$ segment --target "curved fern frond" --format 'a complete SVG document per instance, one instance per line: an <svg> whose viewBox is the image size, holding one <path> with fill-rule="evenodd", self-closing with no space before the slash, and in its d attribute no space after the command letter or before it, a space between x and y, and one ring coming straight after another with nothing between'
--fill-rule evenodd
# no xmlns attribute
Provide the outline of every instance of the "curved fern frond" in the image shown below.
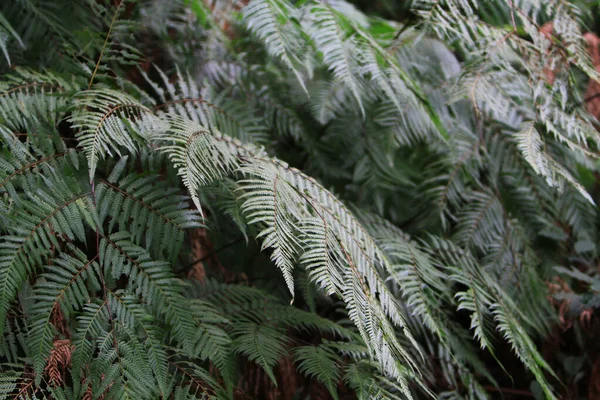
<svg viewBox="0 0 600 400"><path fill-rule="evenodd" d="M292 6L285 0L252 0L243 10L243 18L249 30L257 35L260 40L264 43L268 51L272 56L281 60L285 66L291 70L304 91L308 94L303 78L297 67L299 62L295 54L298 48L299 34L295 32L289 32L295 28L289 21L289 17L292 12Z"/></svg>
<svg viewBox="0 0 600 400"><path fill-rule="evenodd" d="M71 240L85 241L85 226L94 221L93 216L93 206L89 192L81 194L73 193L67 185L61 185L57 182L53 182L55 186L51 194L41 191L30 195L30 199L23 203L23 209L16 210L14 217L19 220L19 224L11 228L9 235L4 236L0 244L0 332L3 332L5 318L10 308L10 303L29 275L35 271L51 253L53 249L59 247L62 235Z"/></svg>
<svg viewBox="0 0 600 400"><path fill-rule="evenodd" d="M261 235L266 236L267 246L275 247L274 258L283 271L290 287L293 263L304 251L305 245L296 238L295 232L301 237L313 236L319 232L325 232L337 241L335 258L340 261L333 264L329 262L329 255L318 256L322 263L321 271L334 271L339 276L335 281L329 280L326 285L346 301L351 319L358 326L363 338L384 370L395 378L404 374L402 367L397 364L397 360L403 360L410 369L416 364L396 339L396 334L386 318L391 318L396 325L401 327L409 340L414 341L404 322L403 315L395 300L379 276L378 268L382 267L390 272L388 261L375 243L343 204L314 180L278 161L266 158L261 151L232 140L213 130L214 137L205 129L184 121L177 121L174 129L182 138L164 136L164 140L176 140L175 144L164 147L171 157L176 157L177 167L193 189L216 178L238 163L241 174L249 178L242 181L244 208L251 216L251 223L264 225ZM314 218L323 227L317 231L304 225L307 218ZM198 141L198 145L205 144L195 156L188 151L190 141ZM316 236L313 241L323 241L322 236ZM207 138L199 142L198 137Z"/></svg>
<svg viewBox="0 0 600 400"><path fill-rule="evenodd" d="M42 74L23 68L18 68L15 74L5 76L0 84L0 122L14 131L20 131L35 130L36 121L48 122L53 126L57 124L67 111L67 106L70 95L77 87L76 82L70 82L58 75L51 72Z"/></svg>
<svg viewBox="0 0 600 400"><path fill-rule="evenodd" d="M336 15L337 11L327 4L318 2L309 5L312 20L311 18L309 29L311 36L317 47L323 53L323 61L328 67L335 77L345 84L352 94L364 116L365 112L362 104L361 85L359 78L355 73L357 69L355 63L356 57L352 54L353 42L345 38L345 30L340 24Z"/></svg>
<svg viewBox="0 0 600 400"><path fill-rule="evenodd" d="M315 378L327 388L333 399L338 399L337 390L337 385L341 375L338 364L342 360L330 349L322 344L318 346L304 346L295 348L293 352L300 371L310 378Z"/></svg>
<svg viewBox="0 0 600 400"><path fill-rule="evenodd" d="M177 170L189 192L198 210L202 210L198 193L200 188L222 178L232 171L237 164L235 157L231 152L227 145L215 139L209 130L201 126L176 117L171 123L171 130L157 136L158 141L162 139L166 144L160 148L166 152Z"/></svg>
<svg viewBox="0 0 600 400"><path fill-rule="evenodd" d="M60 257L54 260L55 265L45 267L46 272L42 275L45 279L39 282L34 291L36 302L32 310L35 314L32 322L30 339L32 349L34 349L33 358L34 369L38 383L42 376L49 355L52 348L56 328L52 326L51 318L58 312L67 318L79 311L90 298L90 293L101 288L100 278L96 275L98 265L95 258L88 261L86 256L79 249L69 246L76 256L72 256L62 253Z"/></svg>
<svg viewBox="0 0 600 400"><path fill-rule="evenodd" d="M412 358L400 346L390 325L386 324L388 316L397 325L403 328L407 337L412 338L405 325L402 312L379 276L378 265L388 268L387 260L370 237L346 208L315 181L307 177L300 172L273 161L263 160L242 166L241 171L256 178L243 187L249 200L245 204L270 203L276 208L285 208L288 219L297 220L293 228L303 235L312 236L311 243L326 240L322 234L330 234L338 244L334 248L337 252L333 261L328 254L311 255L311 264L318 267L319 275L309 274L321 282L326 282L325 288L333 288L347 303L350 317L358 327L364 340L369 344L377 338L389 344L390 348L386 346L369 346L385 371L396 377L400 374L395 363L400 355L409 365L413 365ZM266 235L276 231L276 218L272 219L267 211L253 221L267 224ZM286 249L285 257L298 254L302 248L295 248L299 243L294 239ZM287 197L279 198L277 192L272 189L279 183L289 186ZM308 217L317 222L322 228L316 229L304 224ZM326 246L321 251L328 253L331 249Z"/></svg>
<svg viewBox="0 0 600 400"><path fill-rule="evenodd" d="M129 152L135 154L138 148L136 142L136 125L145 127L144 132L148 135L152 135L153 131L160 128L154 125L155 119L152 115L150 110L133 97L118 91L107 89L91 89L76 94L77 105L69 119L74 129L79 130L77 137L88 161L89 179L93 180L99 160L107 156L121 156L121 149L125 149Z"/></svg>
<svg viewBox="0 0 600 400"><path fill-rule="evenodd" d="M149 256L148 252L130 241L131 235L127 232L118 232L108 236L102 236L99 245L99 261L105 271L105 276L116 280L123 274L129 277L129 284L143 299L144 304L152 310L155 318L165 321L169 330L186 353L192 353L195 333L194 321L190 309L185 307L182 282L175 278L168 263L154 260Z"/></svg>
<svg viewBox="0 0 600 400"><path fill-rule="evenodd" d="M456 247L453 243L439 238L431 237L431 248L442 262L462 268L454 276L459 282L468 286L469 291L456 294L461 302L458 307L471 311L471 326L482 347L492 349L490 339L491 333L487 333L490 315L496 323L496 328L512 346L515 353L532 372L548 398L556 398L543 372L544 370L554 376L551 368L541 356L527 333L525 320L523 315L497 281L478 265L469 252ZM463 272L467 272L467 279Z"/></svg>
<svg viewBox="0 0 600 400"><path fill-rule="evenodd" d="M41 182L48 182L48 177L52 176L56 170L63 168L79 168L79 161L77 149L69 149L54 130L47 130L40 128L40 133L19 133L11 132L7 127L0 125L0 142L6 150L0 160L0 193L5 192L11 194L11 201L18 205L21 197L17 195L18 190L34 191Z"/></svg>
<svg viewBox="0 0 600 400"><path fill-rule="evenodd" d="M286 341L286 337L282 335L280 330L270 326L248 322L246 323L239 323L234 327L233 334L234 340L232 343L233 349L237 352L243 354L260 365L265 371L273 383L277 386L277 381L273 373L273 369L280 357L284 354Z"/></svg>
<svg viewBox="0 0 600 400"><path fill-rule="evenodd" d="M149 172L142 174L125 174L123 169L128 159L127 155L121 159L112 171L107 180L100 180L95 192L96 200L99 205L98 210L99 219L101 223L110 217L108 228L111 232L116 226L119 231L129 229L131 234L131 240L138 245L143 245L154 254L159 255L166 252L167 259L171 259L179 250L183 242L185 229L201 228L200 217L197 212L188 209L187 197L179 194L179 189L170 187L156 175Z"/></svg>

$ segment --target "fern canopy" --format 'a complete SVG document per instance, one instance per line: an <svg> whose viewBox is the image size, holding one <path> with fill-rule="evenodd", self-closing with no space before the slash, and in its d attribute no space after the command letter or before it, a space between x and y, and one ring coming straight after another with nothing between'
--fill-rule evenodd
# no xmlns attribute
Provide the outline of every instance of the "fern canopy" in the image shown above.
<svg viewBox="0 0 600 400"><path fill-rule="evenodd" d="M599 7L585 2L511 0L319 1L260 0L242 1L164 0L130 1L6 0L0 8L0 399L50 398L67 399L321 399L493 398L514 395L552 399L579 395L593 398L600 360L595 347L599 303L598 250L600 39L593 30Z"/></svg>

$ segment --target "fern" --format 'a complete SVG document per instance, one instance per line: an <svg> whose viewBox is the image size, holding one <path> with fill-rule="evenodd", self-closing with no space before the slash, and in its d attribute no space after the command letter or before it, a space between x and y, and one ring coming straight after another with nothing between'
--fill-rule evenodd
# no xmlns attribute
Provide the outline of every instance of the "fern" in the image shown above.
<svg viewBox="0 0 600 400"><path fill-rule="evenodd" d="M283 25L281 20L287 21L291 13L292 6L285 0L260 0L251 2L244 10L244 18L249 30L253 31L265 44L270 54L275 57L280 59L284 65L292 70L302 88L307 91L305 86L303 77L297 67L299 61L294 53L297 51L298 43L297 45L298 38L288 32Z"/></svg>
<svg viewBox="0 0 600 400"><path fill-rule="evenodd" d="M183 1L49 3L38 0L9 1L0 4L0 47L7 62L0 67L0 398L268 398L317 397L326 390L334 399L353 391L358 398L488 398L504 390L496 374L505 368L514 380L515 391L539 386L548 399L564 395L560 380L571 388L573 376L592 376L587 364L570 376L555 353L582 358L593 339L592 324L578 331L578 342L541 352L537 346L551 332L562 332L595 317L597 280L597 116L594 99L581 95L595 90L598 72L581 32L593 10L583 3L520 1L422 0L389 8L402 22L371 15L345 1L254 0L247 3ZM380 1L360 6L383 14Z"/></svg>
<svg viewBox="0 0 600 400"><path fill-rule="evenodd" d="M295 349L294 353L300 369L303 373L310 377L314 377L325 385L334 399L338 399L336 387L340 377L340 373L339 368L336 363L339 359L335 353L326 347L322 346L303 346Z"/></svg>
<svg viewBox="0 0 600 400"><path fill-rule="evenodd" d="M249 322L244 324L239 324L234 330L235 337L233 344L235 351L245 355L251 360L257 362L265 371L271 380L276 384L276 379L272 370L277 361L284 353L285 340L282 340L281 332L272 327Z"/></svg>
<svg viewBox="0 0 600 400"><path fill-rule="evenodd" d="M364 115L360 92L361 92L359 80L353 72L356 68L353 64L355 58L351 52L352 50L351 42L346 41L344 29L339 23L336 17L336 11L332 9L329 5L317 3L311 6L310 11L312 17L310 31L317 47L323 54L323 60L335 77L345 84L350 91L357 102Z"/></svg>
<svg viewBox="0 0 600 400"><path fill-rule="evenodd" d="M114 154L121 156L120 149L121 147L135 153L136 147L134 140L130 134L126 134L127 130L127 124L143 123L144 113L149 111L136 100L125 94L115 91L104 89L102 90L89 90L75 95L78 99L78 108L71 117L70 121L75 129L80 129L78 139L86 155L89 167L90 181L93 179L98 162L101 157ZM128 122L130 119L133 123Z"/></svg>

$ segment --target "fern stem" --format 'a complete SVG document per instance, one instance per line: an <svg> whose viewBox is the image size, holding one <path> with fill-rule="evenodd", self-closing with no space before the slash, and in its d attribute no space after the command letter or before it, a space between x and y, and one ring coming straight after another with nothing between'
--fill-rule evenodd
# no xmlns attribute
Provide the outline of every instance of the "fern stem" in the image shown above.
<svg viewBox="0 0 600 400"><path fill-rule="evenodd" d="M118 4L112 19L102 48L96 64L90 80L88 85L88 89L90 89L98 70L100 64L102 59L109 40L112 29L119 13L120 8L124 0L120 0Z"/></svg>
<svg viewBox="0 0 600 400"><path fill-rule="evenodd" d="M70 153L70 151L65 151L67 152L57 153L47 157L42 158L23 167L15 171L9 175L3 180L0 183L0 189L10 180L14 177L22 173L27 170L47 161L57 158L63 157Z"/></svg>

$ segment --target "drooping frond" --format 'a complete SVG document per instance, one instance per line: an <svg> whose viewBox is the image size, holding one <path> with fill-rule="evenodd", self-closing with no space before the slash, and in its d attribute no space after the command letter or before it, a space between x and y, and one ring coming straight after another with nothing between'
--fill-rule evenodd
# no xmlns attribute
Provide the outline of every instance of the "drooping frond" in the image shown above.
<svg viewBox="0 0 600 400"><path fill-rule="evenodd" d="M215 139L206 127L176 117L171 124L171 129L161 135L156 136L158 140L163 140L168 143L160 148L168 154L182 179L198 209L201 210L198 192L201 187L207 185L216 180L224 177L234 169L237 163L234 156L226 144Z"/></svg>
<svg viewBox="0 0 600 400"><path fill-rule="evenodd" d="M355 57L353 53L353 41L345 39L345 33L336 16L337 11L327 4L318 2L309 5L311 14L310 27L310 31L312 39L323 54L323 60L335 77L345 84L350 91L357 102L364 116L364 111L361 98L361 93L360 82L356 74Z"/></svg>
<svg viewBox="0 0 600 400"><path fill-rule="evenodd" d="M138 174L132 173L128 174L123 170L129 157L125 156L116 165L107 180L101 180L96 187L95 195L97 203L101 205L98 209L100 223L111 217L108 227L111 232L115 227L120 230L130 230L133 242L144 246L155 255L166 254L167 259L171 259L179 250L183 243L185 229L197 228L201 226L198 213L188 209L187 198L179 194L179 189L167 187L166 182L160 180L160 176L150 173Z"/></svg>
<svg viewBox="0 0 600 400"><path fill-rule="evenodd" d="M234 339L232 345L235 351L246 356L251 360L259 364L265 371L274 384L278 384L273 372L273 368L276 364L278 360L284 353L286 340L284 336L281 335L281 331L273 327L265 325L248 322L246 323L239 323L235 326L233 331Z"/></svg>
<svg viewBox="0 0 600 400"><path fill-rule="evenodd" d="M292 6L285 0L252 0L243 11L243 16L249 30L255 33L265 45L269 53L276 58L280 59L284 65L292 70L303 89L307 91L304 83L304 79L298 68L299 61L296 55L299 46L298 42L299 36L299 32L294 32L295 26L289 19L292 14Z"/></svg>
<svg viewBox="0 0 600 400"><path fill-rule="evenodd" d="M59 234L71 240L85 241L85 226L95 226L90 195L90 193L56 179L51 181L52 187L46 191L40 190L35 193L31 193L22 200L23 204L18 210L14 210L11 218L19 222L10 227L0 243L0 333L3 329L6 316L17 293L29 275L41 266L55 248L59 247Z"/></svg>
<svg viewBox="0 0 600 400"><path fill-rule="evenodd" d="M298 368L306 375L312 378L315 378L326 386L329 392L334 399L338 399L337 390L337 384L341 377L340 371L337 364L340 359L333 351L324 345L318 346L305 346L294 349L295 360L299 363Z"/></svg>
<svg viewBox="0 0 600 400"><path fill-rule="evenodd" d="M468 291L457 293L460 308L471 312L471 328L474 332L474 336L479 340L482 347L491 348L489 325L491 317L494 321L497 329L512 346L515 353L533 373L548 398L555 398L551 387L544 376L544 370L554 375L551 369L538 352L526 330L528 323L524 319L524 315L516 306L507 293L492 276L478 266L472 255L467 251L461 249L448 241L432 237L431 239L432 249L442 262L459 267L453 278L459 282L469 287Z"/></svg>
<svg viewBox="0 0 600 400"><path fill-rule="evenodd" d="M37 128L33 121L48 122L53 125L57 124L67 111L66 107L69 93L76 89L77 84L51 72L43 74L19 67L14 74L6 76L0 84L0 116L2 124L15 131L23 132ZM37 117L32 121L31 116Z"/></svg>
<svg viewBox="0 0 600 400"><path fill-rule="evenodd" d="M157 318L164 318L169 327L170 332L184 348L185 352L191 352L194 334L194 322L189 309L184 306L184 299L182 295L182 283L174 276L167 262L153 260L144 249L132 243L130 233L121 231L108 236L102 237L99 243L99 262L104 269L107 277L117 279L123 274L129 277L129 283L135 291L141 294L145 305L151 309Z"/></svg>
<svg viewBox="0 0 600 400"><path fill-rule="evenodd" d="M210 179L218 178L217 171L226 171L231 161L219 162L215 155L220 154L227 160L236 155L242 164L240 172L248 178L242 181L244 208L249 216L251 223L265 226L260 236L265 236L265 245L274 249L272 257L283 271L290 286L294 260L304 252L303 245L296 237L313 237L313 241L322 241L321 234L331 235L332 240L336 243L333 257L340 261L330 263L329 248L323 248L324 255L310 257L318 257L316 274L311 273L321 285L342 297L348 304L351 319L358 327L366 343L377 340L387 344L370 346L374 356L381 364L383 369L395 378L403 374L396 363L396 357L401 356L407 363L408 369L415 365L413 359L399 344L387 319L391 318L396 325L403 327L407 337L412 338L403 321L400 309L379 276L378 269L380 265L387 267L386 260L374 242L346 208L326 190L313 180L275 160L270 160L214 131L215 137L202 128L194 127L189 123L177 123L176 128L186 135L186 139L179 139L172 145L164 147L170 154L176 154L180 173L197 188ZM190 161L185 159L189 138L194 136L206 138L208 145L214 149L210 158L203 148L192 164L207 160L197 172L190 168ZM317 231L305 223L310 218L322 227ZM219 164L226 167L219 170ZM333 274L339 277L332 280Z"/></svg>
<svg viewBox="0 0 600 400"><path fill-rule="evenodd" d="M77 130L79 143L86 155L88 163L90 182L94 177L99 160L109 156L122 156L121 149L135 154L137 150L138 134L135 127L143 127L146 135L151 135L156 128L153 124L155 120L149 113L149 109L132 97L117 91L106 89L91 89L76 94L77 104L69 120L73 124L73 128Z"/></svg>
<svg viewBox="0 0 600 400"><path fill-rule="evenodd" d="M579 359L592 339L598 301L598 211L598 91L600 40L592 33L594 8L584 2L521 0L438 0L351 2L343 0L165 1L82 1L7 0L0 3L0 66L0 172L0 397L76 399L143 398L269 398L354 392L357 398L488 398L504 390L495 379L505 367L514 380L514 390L542 391L549 400L564 392L551 367L570 388L574 378L588 380L593 362L561 368L562 360ZM543 352L536 347L549 333L576 331L579 340Z"/></svg>

